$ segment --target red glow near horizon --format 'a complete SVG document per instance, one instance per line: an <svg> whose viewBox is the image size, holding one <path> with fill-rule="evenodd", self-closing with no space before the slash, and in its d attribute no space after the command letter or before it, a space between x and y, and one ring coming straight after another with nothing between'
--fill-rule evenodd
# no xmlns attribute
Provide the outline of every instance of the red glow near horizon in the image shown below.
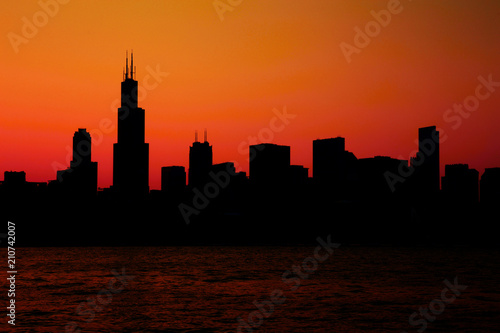
<svg viewBox="0 0 500 333"><path fill-rule="evenodd" d="M355 27L361 28L374 19L370 12L387 9L387 1L302 1L244 2L225 14L222 22L210 1L129 2L115 1L72 1L60 6L57 12L15 51L8 37L3 38L0 59L2 66L0 135L1 171L26 171L28 181L46 181L56 178L55 164L60 170L68 165L67 157L73 134L79 128L85 128L93 135L93 161L99 162L99 187L112 185L112 146L116 141L117 110L125 51L133 47L139 85L148 88L138 105L146 110L146 140L150 145L150 188L160 189L160 167L172 165L188 166L188 153L196 129L201 134L206 127L216 163L235 160L248 173L248 143L255 143L276 114L272 110L285 110L296 117L265 141L291 146L291 162L312 168L312 143L313 139L341 136L346 137L346 148L360 158L382 155L407 159L415 149L419 127L435 125L449 136L441 146L441 166L453 163L466 163L482 172L488 167L500 166L500 142L498 138L500 87L479 103L477 110L469 113L457 128L443 117L447 110L475 95L480 76L500 81L498 32L500 27L500 5L498 1L467 2L401 1L402 10L364 47L347 62L339 45L343 42L354 45ZM41 8L36 1L6 4L2 16L1 31L6 37L12 32L22 36L24 16L30 21ZM168 73L155 81L152 72Z"/></svg>

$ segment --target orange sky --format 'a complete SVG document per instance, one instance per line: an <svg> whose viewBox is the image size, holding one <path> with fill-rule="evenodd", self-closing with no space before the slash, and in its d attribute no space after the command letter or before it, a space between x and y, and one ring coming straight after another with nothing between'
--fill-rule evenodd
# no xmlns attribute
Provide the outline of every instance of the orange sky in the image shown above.
<svg viewBox="0 0 500 333"><path fill-rule="evenodd" d="M390 22L373 34L370 43L353 54L349 63L340 48L342 42L354 45L355 27L361 28L374 19L370 12L388 9L388 1L244 0L219 16L212 0L130 1L61 0L56 13L42 14L39 1L10 1L2 7L0 29L2 37L0 59L2 78L0 82L0 170L25 170L29 181L46 181L56 177L53 165L66 165L67 147L71 145L73 133L79 128L86 128L94 134L93 160L99 162L99 187L112 185L112 145L116 140L116 100L119 96L126 49L133 49L139 85L143 85L150 68L167 74L138 104L146 110L146 140L150 145L150 187L160 189L160 166L175 165L188 166L188 151L196 130L207 128L209 142L213 145L214 163L237 160L248 171L247 153L242 154L246 142L270 124L274 109L296 115L283 130L274 133L273 143L291 145L292 163L312 168L312 139L340 136L346 137L346 148L360 158L381 155L407 158L414 149L419 127L437 124L449 137L441 147L441 164L466 163L482 172L485 167L500 166L499 122L500 88L480 103L479 107L455 129L442 118L446 110L475 92L480 74L500 82L500 1L402 0ZM103 131L102 123L112 119L112 131ZM40 26L33 30L22 26L35 21ZM55 0L42 0L53 12Z"/></svg>

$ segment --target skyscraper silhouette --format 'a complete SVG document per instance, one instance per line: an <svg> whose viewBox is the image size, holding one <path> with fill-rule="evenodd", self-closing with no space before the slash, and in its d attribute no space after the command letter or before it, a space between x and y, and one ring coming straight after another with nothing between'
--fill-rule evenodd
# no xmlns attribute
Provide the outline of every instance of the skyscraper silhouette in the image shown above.
<svg viewBox="0 0 500 333"><path fill-rule="evenodd" d="M418 134L419 150L416 157L411 159L411 164L415 169L415 180L414 185L417 196L421 199L431 196L431 197L435 197L439 191L440 187L440 174L439 131L436 130L436 126L427 126L429 127L419 128Z"/></svg>
<svg viewBox="0 0 500 333"><path fill-rule="evenodd" d="M190 187L203 186L208 179L208 176L212 166L213 161L212 146L210 146L207 140L207 133L205 130L204 139L204 143L198 142L197 133L195 135L195 140L190 148L189 153L189 161L188 182Z"/></svg>
<svg viewBox="0 0 500 333"><path fill-rule="evenodd" d="M91 163L91 139L90 135L85 128L79 128L77 132L76 130L73 137L73 159L70 163L70 167L76 167L80 165L87 165Z"/></svg>
<svg viewBox="0 0 500 333"><path fill-rule="evenodd" d="M91 161L91 137L85 128L80 128L74 133L73 140L73 158L70 162L70 168L64 170L58 171L58 179L63 182L61 184L65 192L69 193L74 196L88 198L96 195L97 191L98 163Z"/></svg>
<svg viewBox="0 0 500 333"><path fill-rule="evenodd" d="M385 156L377 156L370 158L362 158L358 160L360 185L360 191L363 199L370 201L375 201L386 200L394 194L389 185L385 176L387 172L394 174L398 174L398 170L402 164L407 168L408 164L408 160L400 160ZM402 191L397 191L398 196Z"/></svg>
<svg viewBox="0 0 500 333"><path fill-rule="evenodd" d="M338 198L344 199L352 196L355 190L354 185L357 179L357 171L358 161L354 154L345 150L345 139L342 137L319 139L313 141L313 181L317 186Z"/></svg>
<svg viewBox="0 0 500 333"><path fill-rule="evenodd" d="M262 143L264 144L252 145L249 147L250 161L249 169L250 173L250 181L254 184L260 186L281 186L286 184L289 179L290 173L290 146L285 146L268 143Z"/></svg>
<svg viewBox="0 0 500 333"><path fill-rule="evenodd" d="M130 70L129 71L128 55L126 59L126 64L121 85L121 105L118 111L118 140L114 145L113 168L113 187L118 193L128 195L143 195L149 193L149 144L145 142L145 110L138 107L138 83L135 79L135 68L133 65L133 52L131 56Z"/></svg>
<svg viewBox="0 0 500 333"><path fill-rule="evenodd" d="M468 164L453 164L451 165L445 165L445 175L442 179L442 186L444 197L454 203L469 204L477 203L479 199L479 172L474 169L469 169Z"/></svg>
<svg viewBox="0 0 500 333"><path fill-rule="evenodd" d="M316 183L325 184L330 184L334 182L334 179L339 178L339 173L343 173L343 171L346 167L344 153L345 155L345 139L341 137L337 137L335 138L313 140L313 178Z"/></svg>

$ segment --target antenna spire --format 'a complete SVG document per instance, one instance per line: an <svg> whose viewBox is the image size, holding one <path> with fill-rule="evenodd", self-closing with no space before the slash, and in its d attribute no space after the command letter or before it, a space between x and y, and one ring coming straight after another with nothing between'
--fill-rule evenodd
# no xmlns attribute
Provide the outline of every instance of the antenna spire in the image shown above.
<svg viewBox="0 0 500 333"><path fill-rule="evenodd" d="M133 50L131 50L131 79L134 79L134 73L133 58Z"/></svg>
<svg viewBox="0 0 500 333"><path fill-rule="evenodd" d="M126 63L125 78L127 79L129 75L128 64L128 49L126 52Z"/></svg>
<svg viewBox="0 0 500 333"><path fill-rule="evenodd" d="M204 142L207 142L207 130L205 127L204 132Z"/></svg>
<svg viewBox="0 0 500 333"><path fill-rule="evenodd" d="M196 129L195 132L195 142L198 142L198 133Z"/></svg>

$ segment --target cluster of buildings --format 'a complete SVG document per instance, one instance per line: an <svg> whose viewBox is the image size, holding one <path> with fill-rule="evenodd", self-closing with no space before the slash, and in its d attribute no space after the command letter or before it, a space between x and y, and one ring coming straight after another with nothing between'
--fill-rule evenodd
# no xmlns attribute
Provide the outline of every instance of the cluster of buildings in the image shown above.
<svg viewBox="0 0 500 333"><path fill-rule="evenodd" d="M380 200L398 195L416 198L444 198L449 201L461 203L500 202L500 168L488 168L480 178L479 172L465 164L445 165L445 176L440 177L439 134L435 126L419 128L419 148L417 154L408 161L382 156L358 159L354 154L345 149L345 139L341 137L313 140L313 162L312 179L308 175L308 169L300 165L290 165L290 147L268 143L249 146L249 177L243 172L236 172L232 162L213 164L212 147L207 140L206 130L203 142L198 141L197 133L189 152L189 167L186 173L184 166L164 166L161 171L161 192L171 198L181 198L194 188L202 189L211 179L209 175L227 171L233 185L265 191L274 189L311 188L337 200ZM97 182L98 164L91 160L91 138L86 129L80 128L73 135L73 156L69 168L57 172L57 179L46 183L28 183L24 172L6 171L0 189L2 193L49 191L81 197L116 196L131 198L143 197L158 192L149 190L149 144L145 142L145 110L139 107L137 101L138 89L132 55L130 67L127 58L121 90L121 105L118 110L118 137L113 149L113 184L110 188L98 190Z"/></svg>

